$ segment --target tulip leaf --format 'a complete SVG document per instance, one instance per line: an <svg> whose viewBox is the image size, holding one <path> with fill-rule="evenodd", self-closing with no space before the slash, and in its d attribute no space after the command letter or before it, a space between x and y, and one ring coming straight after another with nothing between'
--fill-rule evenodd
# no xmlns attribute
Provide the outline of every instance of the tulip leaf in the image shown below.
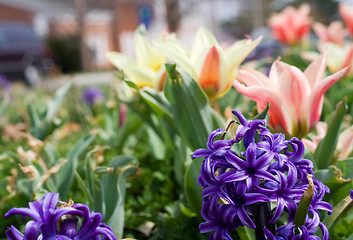
<svg viewBox="0 0 353 240"><path fill-rule="evenodd" d="M184 177L186 169L192 162L191 157L192 153L191 151L182 140L178 137L176 137L175 146L179 150L175 151L173 162L173 170L176 179L180 186L184 186Z"/></svg>
<svg viewBox="0 0 353 240"><path fill-rule="evenodd" d="M78 162L80 157L86 150L88 146L92 143L96 136L92 135L88 135L80 139L78 143L71 149L67 156L68 160L65 164L61 169L59 173L59 185L58 189L60 194L62 198L66 198L69 191L73 183L75 175L75 172L78 166Z"/></svg>
<svg viewBox="0 0 353 240"><path fill-rule="evenodd" d="M173 115L175 126L181 138L192 151L203 147L205 149L209 133L212 131L214 116L210 107L206 96L198 84L184 72L178 72L175 65L169 64L166 65L167 73L167 78L165 84L164 91L167 98L173 108ZM194 160L186 170L184 182L185 193L190 204L197 213L200 214L202 202L202 189L198 183L198 177L200 173L201 161Z"/></svg>
<svg viewBox="0 0 353 240"><path fill-rule="evenodd" d="M105 210L106 212L104 216L107 219L111 218L117 202L119 198L119 193L117 187L116 187L120 172L121 172L126 168L135 167L137 163L137 161L134 157L126 155L122 155L115 158L109 163L109 167L111 167L115 169L113 173L105 175L102 180L103 186L103 190L106 208Z"/></svg>
<svg viewBox="0 0 353 240"><path fill-rule="evenodd" d="M48 121L52 119L54 117L62 103L65 98L66 94L68 93L71 88L73 84L72 80L71 82L68 83L64 85L57 90L52 98L48 101L47 106L47 110L45 118Z"/></svg>
<svg viewBox="0 0 353 240"><path fill-rule="evenodd" d="M160 116L154 113L151 107L144 101L140 99L133 99L135 100L128 103L129 109L133 110L136 114L156 132L158 136L162 137L166 144L170 149L174 149L174 145L172 139L175 131L173 131L174 129L174 123L169 124L167 120L162 116ZM135 130L136 131L132 126L131 130ZM130 125L130 119L128 124Z"/></svg>
<svg viewBox="0 0 353 240"><path fill-rule="evenodd" d="M116 77L123 80L130 87L137 91L138 93L146 103L150 106L154 113L158 115L163 116L163 118L165 118L168 123L172 123L173 122L171 113L168 109L168 106L165 106L169 103L164 99L164 96L161 96L159 93L153 92L153 89L150 89L140 90L138 86L133 82L127 79L126 80L124 76L120 76L116 75Z"/></svg>
<svg viewBox="0 0 353 240"><path fill-rule="evenodd" d="M112 228L114 232L120 240L123 234L124 224L124 206L125 202L126 182L129 177L132 177L138 173L137 163L136 159L130 156L118 156L110 162L109 166L114 168L114 171L104 176L102 180L102 184L105 203L105 212L104 216L108 225Z"/></svg>
<svg viewBox="0 0 353 240"><path fill-rule="evenodd" d="M353 207L353 202L352 198L349 195L339 203L333 208L332 213L333 214L329 215L324 219L323 224L328 228L329 232L333 230L333 228L340 218L345 215L346 212Z"/></svg>
<svg viewBox="0 0 353 240"><path fill-rule="evenodd" d="M253 119L262 119L266 121L267 124L269 120L269 118L268 111L270 106L269 102L268 104L267 102L265 109L261 112L256 115Z"/></svg>
<svg viewBox="0 0 353 240"><path fill-rule="evenodd" d="M204 146L205 148L209 133L212 131L213 125L213 114L207 98L197 82L190 78L188 74L183 71L179 73L176 69L176 66L171 64L166 64L167 74L164 90L166 97L173 108L173 119L175 126L181 137L190 148L193 151Z"/></svg>
<svg viewBox="0 0 353 240"><path fill-rule="evenodd" d="M345 178L349 178L353 179L353 170L352 172L353 166L353 158L349 158L342 160L338 160L336 164L336 165L342 172L342 176Z"/></svg>
<svg viewBox="0 0 353 240"><path fill-rule="evenodd" d="M347 110L346 101L344 100L337 104L336 110L333 114L329 120L327 128L327 132L325 136L319 144L316 150L314 155L315 165L318 169L326 169L332 162L336 147L341 123L345 114Z"/></svg>
<svg viewBox="0 0 353 240"><path fill-rule="evenodd" d="M89 203L89 205L92 205L93 201L94 203L93 197L90 192L87 188L87 187L84 181L80 175L76 170L75 172L75 179L77 183L79 188L80 188L83 194Z"/></svg>
<svg viewBox="0 0 353 240"><path fill-rule="evenodd" d="M350 182L350 179L347 179L343 178L343 175L340 169L335 166L331 165L326 169L315 171L315 178L326 185L327 186L331 189L331 194L333 194L343 186L349 182Z"/></svg>
<svg viewBox="0 0 353 240"><path fill-rule="evenodd" d="M184 187L186 196L188 201L196 213L200 215L201 214L202 202L202 188L199 184L198 181L198 177L200 173L200 169L203 162L199 159L194 159L191 164L190 164L186 170L184 181Z"/></svg>

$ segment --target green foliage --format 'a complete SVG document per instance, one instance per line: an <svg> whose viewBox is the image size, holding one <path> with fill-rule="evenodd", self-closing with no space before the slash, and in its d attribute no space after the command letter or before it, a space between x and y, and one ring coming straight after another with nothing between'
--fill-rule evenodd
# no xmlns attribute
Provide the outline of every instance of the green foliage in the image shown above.
<svg viewBox="0 0 353 240"><path fill-rule="evenodd" d="M319 169L325 169L330 165L333 160L334 154L336 147L338 139L339 132L340 126L347 109L345 101L343 101L337 104L336 110L329 121L328 125L328 129L327 133L324 138L319 144L315 153L314 158L315 166Z"/></svg>

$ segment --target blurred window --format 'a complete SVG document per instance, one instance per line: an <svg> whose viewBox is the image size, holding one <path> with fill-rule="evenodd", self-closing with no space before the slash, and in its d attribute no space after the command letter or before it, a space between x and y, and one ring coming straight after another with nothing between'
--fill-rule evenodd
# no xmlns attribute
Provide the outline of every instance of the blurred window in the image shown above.
<svg viewBox="0 0 353 240"><path fill-rule="evenodd" d="M31 44L38 44L40 41L39 37L29 28L25 26L16 26L14 25L10 26L12 27L4 25L6 26L0 26L0 46L2 47L11 46L15 46Z"/></svg>

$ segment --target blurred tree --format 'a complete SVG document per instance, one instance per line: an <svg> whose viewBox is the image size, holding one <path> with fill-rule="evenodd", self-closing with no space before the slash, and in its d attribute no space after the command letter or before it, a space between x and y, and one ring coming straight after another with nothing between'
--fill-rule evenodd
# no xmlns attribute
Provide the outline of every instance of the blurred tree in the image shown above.
<svg viewBox="0 0 353 240"><path fill-rule="evenodd" d="M309 3L311 7L311 14L309 14L313 17L314 21L317 21L327 25L332 21L335 20L340 19L340 16L338 12L338 6L339 2L336 0L309 0L311 1L303 0L296 0L292 2L292 5L297 7L303 3Z"/></svg>
<svg viewBox="0 0 353 240"><path fill-rule="evenodd" d="M168 31L171 32L177 32L178 29L180 24L181 15L179 5L179 0L165 0L166 12L167 21L168 27Z"/></svg>
<svg viewBox="0 0 353 240"><path fill-rule="evenodd" d="M97 9L112 9L116 1L117 0L73 0L75 1L69 0L61 0L60 2L61 4L73 9L77 24L77 33L76 37L78 38L80 54L80 66L81 70L89 70L91 66L90 55L90 50L84 41L85 37L85 19L87 14L91 11ZM49 0L47 1L57 2L57 0Z"/></svg>
<svg viewBox="0 0 353 240"><path fill-rule="evenodd" d="M261 27L266 26L268 18L271 13L271 5L275 0L238 0L238 5L241 9L237 17L228 21L222 23L221 26L224 31L230 34L239 38L243 38L245 34L250 34L254 30Z"/></svg>

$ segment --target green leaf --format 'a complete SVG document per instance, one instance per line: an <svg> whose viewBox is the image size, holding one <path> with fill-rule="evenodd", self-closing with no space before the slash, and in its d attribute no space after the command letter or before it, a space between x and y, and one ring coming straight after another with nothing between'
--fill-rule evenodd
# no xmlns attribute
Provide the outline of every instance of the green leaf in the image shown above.
<svg viewBox="0 0 353 240"><path fill-rule="evenodd" d="M90 135L80 139L80 140L70 151L67 156L68 160L62 168L59 173L59 192L62 197L62 198L66 198L74 180L75 174L80 156L86 151L87 147L91 144L95 137L94 135Z"/></svg>
<svg viewBox="0 0 353 240"><path fill-rule="evenodd" d="M166 148L165 142L160 138L152 128L149 127L145 130L147 130L148 138L149 140L150 150L155 159L160 160L164 160L166 156L167 149Z"/></svg>
<svg viewBox="0 0 353 240"><path fill-rule="evenodd" d="M41 120L38 114L35 110L33 106L30 104L27 105L27 110L30 122L30 125L31 129L38 128L40 127L41 121Z"/></svg>
<svg viewBox="0 0 353 240"><path fill-rule="evenodd" d="M331 165L326 169L315 171L315 178L323 183L331 189L331 194L333 194L343 186L349 182L350 182L350 179L347 179L343 178L343 175L340 169L335 166Z"/></svg>
<svg viewBox="0 0 353 240"><path fill-rule="evenodd" d="M238 227L236 230L237 233L239 237L239 239L244 240L253 240L257 239L255 237L254 230L247 227Z"/></svg>
<svg viewBox="0 0 353 240"><path fill-rule="evenodd" d="M73 82L72 81L64 85L57 90L52 98L48 101L47 105L47 109L45 119L48 121L52 119L56 114L62 103L66 95L71 88L73 84Z"/></svg>
<svg viewBox="0 0 353 240"><path fill-rule="evenodd" d="M192 153L191 151L182 140L178 137L177 136L175 143L177 150L174 155L173 164L174 176L175 174L176 179L180 186L184 186L184 178L185 172L187 168L192 162L191 157Z"/></svg>
<svg viewBox="0 0 353 240"><path fill-rule="evenodd" d="M191 164L190 164L186 170L184 184L185 193L188 201L195 212L199 215L201 214L202 202L202 188L199 184L198 181L198 177L200 173L200 168L203 162L199 159L194 159Z"/></svg>
<svg viewBox="0 0 353 240"><path fill-rule="evenodd" d="M165 94L173 110L173 118L175 126L181 137L190 148L193 151L199 148L206 146L208 135L213 129L213 114L207 98L206 96L200 87L187 73L183 72L180 73L176 71L175 65L166 64L167 72L167 76L164 89Z"/></svg>
<svg viewBox="0 0 353 240"><path fill-rule="evenodd" d="M163 116L168 123L172 123L173 121L172 116L168 108L168 103L161 94L156 92L152 89L150 89L140 90L139 88L134 82L124 78L124 76L117 76L116 74L116 77L123 80L130 87L137 91L138 93L146 103L150 106L154 113L158 115Z"/></svg>
<svg viewBox="0 0 353 240"><path fill-rule="evenodd" d="M345 215L346 212L353 207L353 202L352 198L348 195L348 196L335 206L332 211L332 214L328 216L324 219L323 224L328 228L329 232L333 230L333 228L340 218Z"/></svg>
<svg viewBox="0 0 353 240"><path fill-rule="evenodd" d="M104 195L105 203L106 207L104 217L106 219L106 223L112 228L114 232L118 237L119 240L123 236L124 223L124 206L125 202L126 182L128 178L134 176L138 172L138 168L136 167L137 161L136 159L130 156L119 156L111 161L112 162L108 166L116 168L112 173L105 175L102 184L104 191Z"/></svg>
<svg viewBox="0 0 353 240"><path fill-rule="evenodd" d="M75 173L75 177L76 181L78 184L78 186L81 190L87 200L90 206L91 204L92 206L93 201L93 197L92 196L88 190L88 189L84 181L77 171Z"/></svg>
<svg viewBox="0 0 353 240"><path fill-rule="evenodd" d="M314 184L312 179L312 175L308 175L309 184L308 187L303 194L299 203L293 222L297 227L304 225L307 215L310 204L313 196L314 190Z"/></svg>
<svg viewBox="0 0 353 240"><path fill-rule="evenodd" d="M253 118L254 119L263 119L267 122L265 123L268 123L269 119L268 111L270 106L269 102L268 104L267 102L265 109Z"/></svg>
<svg viewBox="0 0 353 240"><path fill-rule="evenodd" d="M117 188L117 184L119 173L121 170L128 166L133 166L137 165L137 161L134 157L126 155L122 155L115 158L109 163L109 167L111 167L115 169L113 173L108 174L102 177L104 193L104 197L105 201L106 209L104 217L105 219L109 219L113 213L114 210L119 197L118 189Z"/></svg>
<svg viewBox="0 0 353 240"><path fill-rule="evenodd" d="M352 172L353 166L353 158L348 158L343 160L339 160L336 162L336 166L342 171L342 176L345 178L349 178L353 179L353 170Z"/></svg>
<svg viewBox="0 0 353 240"><path fill-rule="evenodd" d="M318 169L326 169L332 162L334 155L338 139L339 132L341 123L345 114L347 110L347 105L346 107L345 99L337 104L336 110L331 117L328 123L327 132L325 136L319 144L316 150L314 155L315 165Z"/></svg>

